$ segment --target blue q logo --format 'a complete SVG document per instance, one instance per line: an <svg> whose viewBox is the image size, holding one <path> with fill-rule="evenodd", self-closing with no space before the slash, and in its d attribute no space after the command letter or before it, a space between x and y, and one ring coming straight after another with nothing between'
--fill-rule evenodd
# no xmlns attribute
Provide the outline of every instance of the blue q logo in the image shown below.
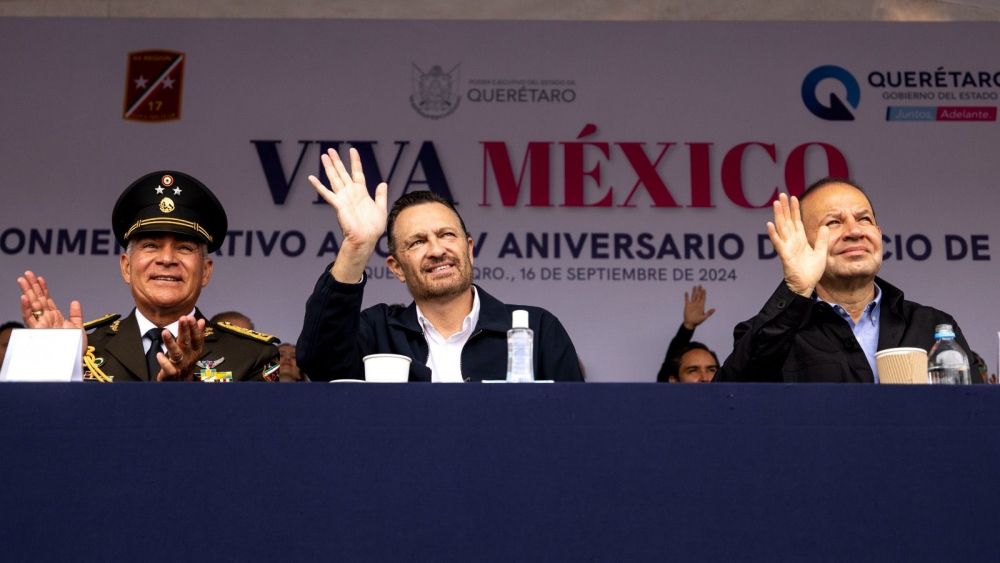
<svg viewBox="0 0 1000 563"><path fill-rule="evenodd" d="M818 85L824 80L832 79L841 83L846 90L847 104L856 109L860 101L860 88L858 82L848 71L841 67L833 65L825 65L816 68L806 75L801 88L802 99L807 109L815 115L825 120L838 121L846 121L855 120L852 112L836 94L830 93L829 105L825 105L817 99L816 93Z"/></svg>

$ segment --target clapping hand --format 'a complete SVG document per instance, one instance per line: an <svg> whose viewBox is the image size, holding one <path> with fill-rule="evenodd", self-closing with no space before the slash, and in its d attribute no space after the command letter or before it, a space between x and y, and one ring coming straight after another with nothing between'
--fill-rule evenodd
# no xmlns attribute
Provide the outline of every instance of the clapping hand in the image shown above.
<svg viewBox="0 0 1000 563"><path fill-rule="evenodd" d="M774 202L774 222L767 222L767 230L771 241L782 262L785 283L793 292L806 297L810 297L825 271L828 255L829 229L826 225L819 228L814 245L809 243L802 220L799 201L794 195L789 202L787 194L780 194L779 199Z"/></svg>
<svg viewBox="0 0 1000 563"><path fill-rule="evenodd" d="M689 330L693 330L699 325L710 317L715 312L714 308L706 311L705 306L707 294L702 285L697 285L692 288L690 295L685 291L684 299L683 322L684 327Z"/></svg>
<svg viewBox="0 0 1000 563"><path fill-rule="evenodd" d="M161 352L157 354L157 360L161 368L156 377L156 381L193 381L196 363L204 353L204 331L206 323L205 319L197 319L192 316L184 316L179 319L178 334L175 339L165 328L162 332L162 337L166 350L165 354Z"/></svg>
<svg viewBox="0 0 1000 563"><path fill-rule="evenodd" d="M57 306L51 297L46 283L43 277L37 276L32 271L26 271L23 276L16 278L21 291L20 299L22 316L25 326L29 328L72 328L83 329L83 318L82 307L79 301L71 301L69 308L69 317L67 318Z"/></svg>

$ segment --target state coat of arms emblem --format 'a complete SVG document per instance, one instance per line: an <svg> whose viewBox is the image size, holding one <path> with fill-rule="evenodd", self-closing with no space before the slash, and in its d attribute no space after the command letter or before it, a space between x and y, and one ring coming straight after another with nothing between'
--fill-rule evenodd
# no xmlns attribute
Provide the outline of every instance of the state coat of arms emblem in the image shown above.
<svg viewBox="0 0 1000 563"><path fill-rule="evenodd" d="M438 119L448 116L456 110L462 97L458 94L460 74L458 64L446 73L440 65L435 65L426 72L413 63L412 80L413 91L410 97L411 106L421 115L433 119Z"/></svg>

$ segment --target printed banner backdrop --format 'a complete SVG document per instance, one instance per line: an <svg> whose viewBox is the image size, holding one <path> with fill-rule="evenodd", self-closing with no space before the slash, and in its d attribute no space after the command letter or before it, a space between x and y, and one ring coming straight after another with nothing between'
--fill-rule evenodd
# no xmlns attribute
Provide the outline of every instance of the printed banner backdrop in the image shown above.
<svg viewBox="0 0 1000 563"><path fill-rule="evenodd" d="M723 357L730 353L734 324L755 314L780 281L780 270L764 231L777 190L796 192L820 176L849 174L869 190L886 240L882 275L916 300L955 314L970 343L997 370L998 305L997 228L1000 131L996 119L1000 81L1000 29L994 24L466 22L0 19L0 112L0 190L0 319L20 318L15 277L28 268L45 276L60 305L80 298L87 318L132 308L110 229L110 210L123 187L150 170L178 169L194 175L214 190L228 209L230 232L199 305L206 314L236 308L284 340L296 340L310 289L334 257L341 237L332 209L318 202L306 176L318 173L321 149L359 147L369 181L388 180L391 200L407 191L429 188L455 199L477 244L477 283L504 301L543 305L559 316L574 339L590 381L651 381L681 320L684 291L702 283L716 312L695 334ZM382 256L372 258L366 303L410 301L404 286L387 274Z"/></svg>

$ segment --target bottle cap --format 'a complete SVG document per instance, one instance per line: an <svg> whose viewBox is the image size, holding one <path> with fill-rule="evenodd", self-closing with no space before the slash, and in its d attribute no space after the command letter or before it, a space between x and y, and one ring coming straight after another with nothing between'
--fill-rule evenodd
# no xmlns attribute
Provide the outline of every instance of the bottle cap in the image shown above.
<svg viewBox="0 0 1000 563"><path fill-rule="evenodd" d="M935 339L946 338L954 338L955 334L952 325L948 324L940 324L935 326Z"/></svg>
<svg viewBox="0 0 1000 563"><path fill-rule="evenodd" d="M527 310L515 310L512 314L512 328L529 328L528 319L529 321Z"/></svg>

